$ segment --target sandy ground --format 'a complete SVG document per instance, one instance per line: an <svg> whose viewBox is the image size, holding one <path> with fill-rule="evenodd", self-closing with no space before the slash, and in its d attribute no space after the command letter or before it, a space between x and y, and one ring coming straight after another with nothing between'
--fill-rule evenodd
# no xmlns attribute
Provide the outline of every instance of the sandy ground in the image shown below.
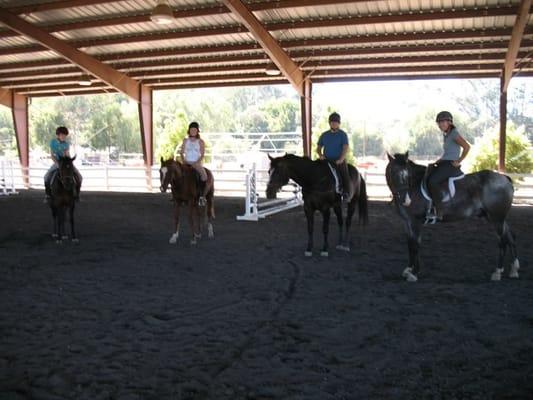
<svg viewBox="0 0 533 400"><path fill-rule="evenodd" d="M522 268L520 280L489 281L497 259L497 241L489 224L482 220L425 228L423 240L423 269L418 283L407 283L400 278L407 259L406 243L399 219L387 203L371 202L369 227L354 227L352 253L331 252L329 259L303 256L306 237L303 211L297 208L258 222L236 222L235 216L242 213L242 199L216 199L215 240L204 239L194 248L189 243L190 234L186 225L178 245L167 244L172 231L170 195L86 193L77 211L80 243L55 244L50 238L51 218L38 190L0 199L0 399L375 399L533 399L533 284L532 207L514 207L509 221L517 236Z"/></svg>

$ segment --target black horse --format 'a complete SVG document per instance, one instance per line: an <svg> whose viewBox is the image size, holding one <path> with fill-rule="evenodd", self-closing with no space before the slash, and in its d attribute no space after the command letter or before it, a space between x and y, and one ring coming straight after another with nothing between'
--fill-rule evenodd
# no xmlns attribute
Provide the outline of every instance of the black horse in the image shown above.
<svg viewBox="0 0 533 400"><path fill-rule="evenodd" d="M505 175L485 170L465 175L463 179L455 181L455 194L447 201L440 205L439 213L442 217L442 222L456 221L475 216L487 218L494 226L499 238L499 259L497 268L490 278L494 280L500 280L503 269L503 263L507 248L511 248L512 260L509 277L518 278L519 261L517 255L514 235L511 231L506 221L507 214L511 209L514 191L511 179ZM386 179L397 210L404 222L408 237L409 259L409 265L403 272L403 276L409 281L416 281L420 266L419 253L419 247L421 239L421 228L424 222L429 201L424 195L422 185L427 167L416 164L408 159L408 153L389 156L389 162L386 168ZM450 196L448 182L444 182L441 188L442 193Z"/></svg>
<svg viewBox="0 0 533 400"><path fill-rule="evenodd" d="M59 243L63 240L68 238L65 229L66 215L68 209L71 232L71 241L78 242L75 231L74 215L75 203L75 194L76 186L73 162L76 157L72 158L68 157L63 157L58 160L58 169L51 178L51 197L49 203L52 213L54 224L53 233L52 237Z"/></svg>
<svg viewBox="0 0 533 400"><path fill-rule="evenodd" d="M315 210L320 211L323 217L323 226L324 242L321 255L328 256L328 238L330 211L332 207L336 215L339 227L339 243L336 249L349 251L350 239L349 235L352 217L357 205L359 210L359 221L366 225L368 218L366 185L363 178L355 167L349 164L350 181L354 194L347 206L347 214L345 228L343 233L343 220L341 196L336 190L336 180L328 161L313 161L306 157L301 157L291 154L287 154L284 156L275 158L269 157L270 161L269 180L266 192L267 198L271 199L276 198L276 193L291 179L301 186L304 203L304 211L307 219L308 235L308 242L305 256L312 256L314 215Z"/></svg>

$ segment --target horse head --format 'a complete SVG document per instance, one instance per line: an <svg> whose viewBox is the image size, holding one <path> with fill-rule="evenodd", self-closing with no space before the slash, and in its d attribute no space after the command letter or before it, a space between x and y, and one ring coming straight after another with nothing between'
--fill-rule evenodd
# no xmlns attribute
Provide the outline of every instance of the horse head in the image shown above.
<svg viewBox="0 0 533 400"><path fill-rule="evenodd" d="M72 158L67 156L59 158L58 163L58 178L65 190L70 191L73 189L74 181L74 170L73 161L75 160L76 156Z"/></svg>
<svg viewBox="0 0 533 400"><path fill-rule="evenodd" d="M268 156L270 160L269 176L269 180L267 186L266 193L267 199L272 199L276 198L277 193L282 187L288 183L289 179L289 166L287 160L289 156L286 154L285 156L279 157L274 158L269 155Z"/></svg>
<svg viewBox="0 0 533 400"><path fill-rule="evenodd" d="M409 195L409 191L412 186L412 175L410 166L412 162L408 158L408 152L402 154L398 153L393 156L387 153L389 162L386 168L386 181L396 203L407 207L411 205L411 199Z"/></svg>
<svg viewBox="0 0 533 400"><path fill-rule="evenodd" d="M180 170L178 167L178 163L174 159L164 160L161 156L161 166L159 171L160 175L160 192L166 192L170 183L172 179L180 174Z"/></svg>

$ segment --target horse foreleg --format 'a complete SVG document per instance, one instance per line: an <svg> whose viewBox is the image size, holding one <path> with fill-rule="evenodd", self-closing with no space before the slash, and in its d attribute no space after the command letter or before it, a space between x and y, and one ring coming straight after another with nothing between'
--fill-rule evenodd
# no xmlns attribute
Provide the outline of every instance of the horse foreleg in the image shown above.
<svg viewBox="0 0 533 400"><path fill-rule="evenodd" d="M320 255L324 257L328 257L329 255L328 250L329 246L328 242L329 226L330 214L330 210L331 209L327 208L321 211L323 219L323 224L322 228L323 234L323 247L321 252Z"/></svg>
<svg viewBox="0 0 533 400"><path fill-rule="evenodd" d="M71 231L71 241L77 243L78 241L75 231L75 225L74 214L75 204L73 203L70 208L69 211L69 215Z"/></svg>
<svg viewBox="0 0 533 400"><path fill-rule="evenodd" d="M208 238L214 238L214 231L212 221L213 221L215 216L214 207L214 198L212 194L207 195L207 224Z"/></svg>
<svg viewBox="0 0 533 400"><path fill-rule="evenodd" d="M508 246L510 248L513 260L510 271L509 277L514 278L518 278L519 276L518 271L520 267L519 261L517 255L514 236L506 222L496 222L495 225L496 230L499 237L499 251L498 266L491 276L491 280L495 281L499 281L504 270L503 264Z"/></svg>
<svg viewBox="0 0 533 400"><path fill-rule="evenodd" d="M192 232L191 245L197 245L197 240L201 237L200 226L200 207L194 202L190 200L189 211L189 221L191 228Z"/></svg>
<svg viewBox="0 0 533 400"><path fill-rule="evenodd" d="M170 244L174 244L177 243L177 240L179 236L180 218L180 204L176 200L174 203L174 232L170 238L169 241Z"/></svg>
<svg viewBox="0 0 533 400"><path fill-rule="evenodd" d="M304 210L306 217L307 222L308 238L307 248L304 254L308 257L312 256L313 241L313 237L314 215L314 210L309 207L305 207L305 203L304 205Z"/></svg>
<svg viewBox="0 0 533 400"><path fill-rule="evenodd" d="M53 220L53 229L52 238L54 239L58 239L59 237L59 232L58 217L58 213L56 208L52 206L51 205L51 209Z"/></svg>
<svg viewBox="0 0 533 400"><path fill-rule="evenodd" d="M409 260L409 266L405 268L402 274L408 282L416 282L418 279L418 275L420 267L419 250L421 240L420 229L420 224L416 222L409 221L406 223L406 227L408 238Z"/></svg>

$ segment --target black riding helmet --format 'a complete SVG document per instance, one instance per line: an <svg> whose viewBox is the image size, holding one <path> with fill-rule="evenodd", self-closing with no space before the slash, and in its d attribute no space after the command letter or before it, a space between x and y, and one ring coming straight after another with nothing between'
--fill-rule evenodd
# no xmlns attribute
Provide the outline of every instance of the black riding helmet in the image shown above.
<svg viewBox="0 0 533 400"><path fill-rule="evenodd" d="M68 129L66 128L67 127L61 126L56 129L56 135L63 134L68 135L69 133Z"/></svg>
<svg viewBox="0 0 533 400"><path fill-rule="evenodd" d="M199 126L198 122L191 122L189 125L188 129L190 130L191 128L195 128L199 130Z"/></svg>
<svg viewBox="0 0 533 400"><path fill-rule="evenodd" d="M453 123L453 117L451 113L447 111L442 111L438 113L436 117L436 122L447 120Z"/></svg>
<svg viewBox="0 0 533 400"><path fill-rule="evenodd" d="M335 112L333 112L329 117L329 122L335 122L339 123L341 122L341 118L339 114Z"/></svg>

